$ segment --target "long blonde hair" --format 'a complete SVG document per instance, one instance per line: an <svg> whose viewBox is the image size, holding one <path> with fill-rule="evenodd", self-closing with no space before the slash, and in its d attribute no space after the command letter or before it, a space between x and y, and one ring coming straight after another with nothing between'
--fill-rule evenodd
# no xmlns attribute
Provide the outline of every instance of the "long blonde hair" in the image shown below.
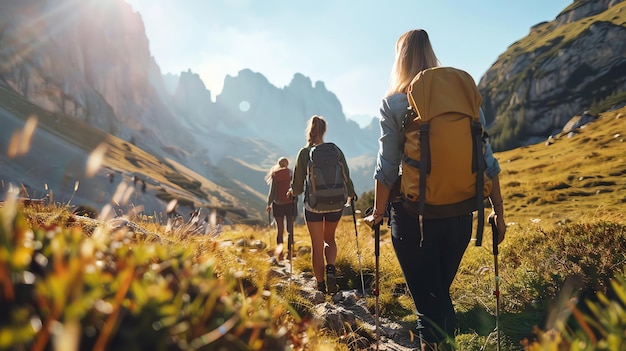
<svg viewBox="0 0 626 351"><path fill-rule="evenodd" d="M306 138L308 146L312 146L319 141L323 141L323 137L326 131L326 121L322 116L314 115L309 119L306 131Z"/></svg>
<svg viewBox="0 0 626 351"><path fill-rule="evenodd" d="M421 29L417 29L408 31L398 38L395 48L395 59L390 78L390 85L386 95L387 96L397 93L406 93L409 85L414 77L421 71L430 68L439 66L439 62L434 52L430 41L427 32Z"/></svg>
<svg viewBox="0 0 626 351"><path fill-rule="evenodd" d="M289 163L288 159L285 157L280 157L275 165L271 167L264 178L267 184L271 184L274 173L278 170L283 168L287 168Z"/></svg>

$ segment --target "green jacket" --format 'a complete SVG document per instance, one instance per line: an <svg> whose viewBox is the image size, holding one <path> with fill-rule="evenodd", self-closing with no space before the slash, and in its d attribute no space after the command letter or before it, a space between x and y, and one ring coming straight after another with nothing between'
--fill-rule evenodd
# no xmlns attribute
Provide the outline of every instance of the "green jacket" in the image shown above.
<svg viewBox="0 0 626 351"><path fill-rule="evenodd" d="M301 148L297 157L297 161L294 170L293 179L291 185L294 197L304 193L305 182L308 169L308 162L311 146ZM353 183L350 177L349 170L345 157L342 151L339 148L340 154L340 162L342 163L346 178L347 179L346 183L348 195L352 197L356 195L355 192Z"/></svg>

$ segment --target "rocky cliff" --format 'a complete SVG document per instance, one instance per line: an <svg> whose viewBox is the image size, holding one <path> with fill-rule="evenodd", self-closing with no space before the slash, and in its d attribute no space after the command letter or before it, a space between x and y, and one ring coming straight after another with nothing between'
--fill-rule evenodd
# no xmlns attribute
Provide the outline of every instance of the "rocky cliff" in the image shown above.
<svg viewBox="0 0 626 351"><path fill-rule="evenodd" d="M626 4L618 0L578 0L561 12L554 21L541 23L532 27L528 36L511 45L497 60L480 80L479 89L484 99L484 107L493 144L498 151L537 142L560 131L570 118L626 91Z"/></svg>
<svg viewBox="0 0 626 351"><path fill-rule="evenodd" d="M11 87L39 106L51 112L69 115L127 140L135 139L139 145L153 152L159 149L159 141L172 139L183 132L176 123L172 124L172 116L151 87L149 78L152 62L142 21L124 1L65 0L57 1L30 0L22 2L4 2L0 20L3 25L1 35L0 77ZM190 147L185 140L181 146Z"/></svg>

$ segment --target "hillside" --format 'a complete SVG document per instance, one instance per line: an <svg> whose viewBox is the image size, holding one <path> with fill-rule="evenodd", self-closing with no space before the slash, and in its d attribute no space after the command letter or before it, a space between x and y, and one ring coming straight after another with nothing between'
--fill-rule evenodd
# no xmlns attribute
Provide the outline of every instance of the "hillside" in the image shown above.
<svg viewBox="0 0 626 351"><path fill-rule="evenodd" d="M9 140L23 127L28 117L37 117L37 128L28 153L11 158L2 154L3 172L4 176L1 191L6 192L9 182L24 188L23 197L43 197L50 191L57 194L53 201L69 204L71 193L72 205L93 207L100 210L107 204L114 206L116 211L153 214L158 213L165 214L166 206L172 199L178 202L180 212L185 215L196 207L218 211L230 221L241 223L258 222L259 218L249 218L243 205L233 196L206 178L171 159L157 157L126 141L62 114L53 114L39 108L19 95L0 85L0 96L1 112L4 122L1 147L4 151L9 149ZM93 176L88 176L86 170L87 159L101 144L106 147L100 170ZM133 194L126 203L114 203L114 194L123 183L134 186Z"/></svg>
<svg viewBox="0 0 626 351"><path fill-rule="evenodd" d="M569 133L563 133L545 142L497 153L503 171L500 179L506 203L507 220L524 224L528 218L552 224L594 219L609 216L614 219L624 220L623 215L626 210L626 107L616 110L602 113L592 122Z"/></svg>

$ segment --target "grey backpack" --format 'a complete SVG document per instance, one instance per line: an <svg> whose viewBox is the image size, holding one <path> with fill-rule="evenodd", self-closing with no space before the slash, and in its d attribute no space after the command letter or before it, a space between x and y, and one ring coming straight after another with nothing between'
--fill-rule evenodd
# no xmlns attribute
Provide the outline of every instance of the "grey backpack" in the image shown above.
<svg viewBox="0 0 626 351"><path fill-rule="evenodd" d="M312 209L322 212L338 211L342 209L348 198L346 182L347 181L341 160L341 152L335 144L331 143L324 143L310 148L306 184L305 200Z"/></svg>

